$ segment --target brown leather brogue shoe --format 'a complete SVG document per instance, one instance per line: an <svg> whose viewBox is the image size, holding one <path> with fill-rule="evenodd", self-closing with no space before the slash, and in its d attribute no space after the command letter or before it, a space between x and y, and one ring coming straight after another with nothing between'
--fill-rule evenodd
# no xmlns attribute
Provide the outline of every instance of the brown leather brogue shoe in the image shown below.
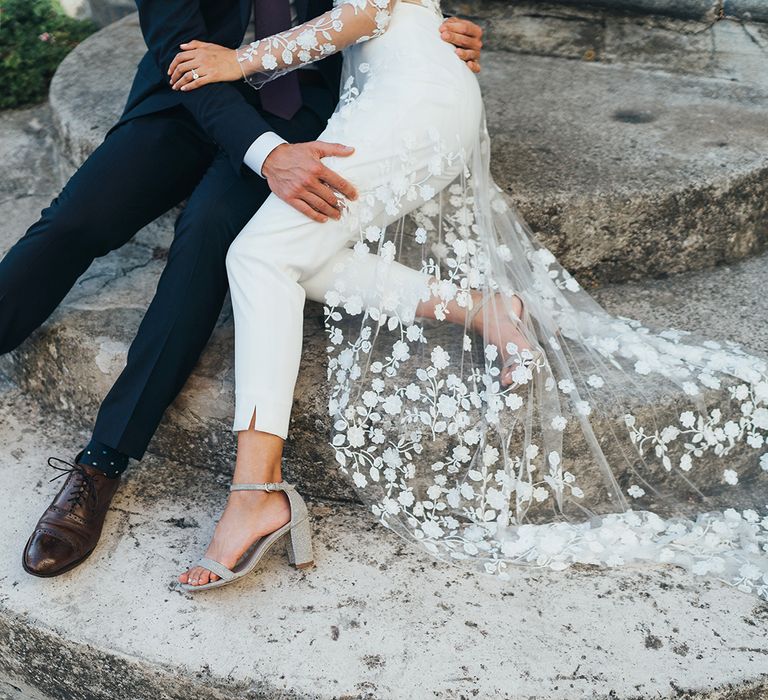
<svg viewBox="0 0 768 700"><path fill-rule="evenodd" d="M63 486L41 518L26 545L23 554L23 568L27 573L41 577L52 577L69 571L84 561L95 549L101 534L105 517L111 501L121 481L120 477L110 478L97 469L86 465L74 464L52 457L48 462L49 466L62 472L52 480L68 475ZM54 463L66 465L66 469Z"/></svg>

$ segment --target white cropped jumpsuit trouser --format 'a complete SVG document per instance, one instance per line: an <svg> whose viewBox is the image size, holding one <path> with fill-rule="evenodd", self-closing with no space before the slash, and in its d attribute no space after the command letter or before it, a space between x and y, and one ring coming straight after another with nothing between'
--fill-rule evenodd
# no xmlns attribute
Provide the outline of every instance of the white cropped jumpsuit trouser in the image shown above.
<svg viewBox="0 0 768 700"><path fill-rule="evenodd" d="M367 207L366 225L384 228L425 201L401 202L395 207L372 194L396 180L418 183L439 192L460 174L461 165L435 167L437 143L452 151L473 147L479 132L483 103L475 76L438 33L441 17L423 7L401 2L395 6L388 30L382 36L352 48L354 60L364 62L371 77L351 109L336 111L319 140L344 144L356 148L352 156L324 158L323 163L353 184L360 195L339 221L314 222L272 194L248 223L229 249L227 263L235 325L235 372L236 392L234 431L248 430L253 420L255 429L286 438L301 355L303 335L303 310L306 298L322 302L343 273L366 291L363 305L375 305L382 286L374 283L374 276L382 272L379 255L354 255L349 245L360 239L360 229L354 223L362 207ZM406 306L402 314L413 314L428 285L426 274L393 262L387 268L387 285L397 286Z"/></svg>

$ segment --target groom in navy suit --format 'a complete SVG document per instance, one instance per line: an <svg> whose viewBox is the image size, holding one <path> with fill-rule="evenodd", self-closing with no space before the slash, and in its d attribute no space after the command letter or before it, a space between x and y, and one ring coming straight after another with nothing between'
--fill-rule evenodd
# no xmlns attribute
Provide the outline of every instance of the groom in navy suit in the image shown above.
<svg viewBox="0 0 768 700"><path fill-rule="evenodd" d="M332 0L137 0L141 25L148 50L139 65L123 116L36 222L0 262L0 354L13 350L46 320L92 261L125 244L137 231L184 200L188 202L176 222L174 238L156 292L130 348L125 368L101 405L90 442L66 468L67 479L28 540L23 557L24 570L36 576L56 576L80 564L96 547L108 507L130 458L141 459L165 411L185 383L214 328L227 291L225 256L230 244L272 191L311 218L320 221L340 217L332 188L354 198L354 188L320 163L322 156L350 154L343 145L314 142L324 128L338 101L341 55L333 55L309 68L285 75L257 92L245 83L215 83L187 93L170 89L168 70L182 43L197 39L235 48L244 43L250 18L258 38L278 32L330 10ZM440 30L475 71L479 69L480 29L470 21L451 19Z"/></svg>

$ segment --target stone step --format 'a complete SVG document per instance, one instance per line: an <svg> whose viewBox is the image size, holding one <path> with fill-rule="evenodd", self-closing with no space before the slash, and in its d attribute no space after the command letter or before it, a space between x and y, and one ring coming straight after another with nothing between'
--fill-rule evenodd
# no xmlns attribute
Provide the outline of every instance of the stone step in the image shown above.
<svg viewBox="0 0 768 700"><path fill-rule="evenodd" d="M591 0L561 0L557 2L515 2L516 8L526 11L533 8L537 13L558 12L574 8L583 11L596 11L613 16L647 16L672 17L678 19L704 21L712 21L719 17L737 18L743 20L768 21L768 2L764 0ZM134 11L135 6L125 0L60 0L65 12L71 16L91 18L102 27ZM442 9L447 14L467 15L484 17L498 8L510 9L509 4L502 0L443 0Z"/></svg>
<svg viewBox="0 0 768 700"><path fill-rule="evenodd" d="M487 53L481 78L494 146L493 174L518 205L544 242L584 284L666 275L744 258L764 250L768 241L768 135L764 127L768 90L746 80L662 72L624 63L607 64L565 60L551 56L513 55L503 51ZM57 132L65 154L78 164L93 150L121 111L137 61L144 50L136 15L129 16L89 38L64 60L51 85L51 101Z"/></svg>
<svg viewBox="0 0 768 700"><path fill-rule="evenodd" d="M270 553L257 573L226 589L189 596L175 587L175 576L202 552L226 497L226 478L209 478L187 465L151 457L128 473L107 517L104 536L86 564L56 579L35 579L22 572L20 554L26 538L58 486L44 460L51 452L68 450L71 430L59 415L41 414L30 397L6 385L0 386L0 486L7 502L0 530L0 579L3 583L0 623L0 696L12 700L185 700L256 700L272 698L523 698L534 700L685 698L700 700L756 700L768 693L765 667L768 608L756 598L712 579L699 580L671 565L596 570L582 565L563 572L519 568L508 583L437 561L409 545L354 506L317 502L312 504L316 568L301 573L289 566L280 546Z"/></svg>
<svg viewBox="0 0 768 700"><path fill-rule="evenodd" d="M618 17L649 16L668 17L685 20L713 21L721 17L725 17L756 21L765 21L768 17L768 3L764 0L554 0L550 2L522 2L513 4L524 12L529 12L534 7L538 13L561 12L572 7L580 11L596 11ZM500 9L506 12L512 9L505 0L443 0L442 7L445 12L482 17Z"/></svg>
<svg viewBox="0 0 768 700"><path fill-rule="evenodd" d="M484 27L484 44L486 49L607 63L618 63L678 74L724 79L766 87L768 80L764 67L768 45L768 25L750 20L744 3L742 16L732 10L722 15L715 11L704 20L686 19L624 11L606 8L614 0L606 0L605 4L574 2L566 5L546 2L521 2L509 3L504 0L456 0L442 5L450 12L471 18ZM768 1L758 0L763 6L762 15L753 7L753 20L768 19ZM672 12L685 7L679 2L665 2Z"/></svg>

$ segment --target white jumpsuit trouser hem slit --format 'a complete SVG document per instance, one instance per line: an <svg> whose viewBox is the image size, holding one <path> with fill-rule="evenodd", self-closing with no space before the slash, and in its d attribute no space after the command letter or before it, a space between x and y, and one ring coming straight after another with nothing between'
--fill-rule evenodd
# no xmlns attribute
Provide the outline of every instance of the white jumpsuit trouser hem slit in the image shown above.
<svg viewBox="0 0 768 700"><path fill-rule="evenodd" d="M234 432L249 430L255 414L254 428L255 431L273 434L283 439L287 439L288 427L293 403L292 398L287 401L281 401L275 396L268 396L249 393L236 392L236 409L233 427Z"/></svg>

